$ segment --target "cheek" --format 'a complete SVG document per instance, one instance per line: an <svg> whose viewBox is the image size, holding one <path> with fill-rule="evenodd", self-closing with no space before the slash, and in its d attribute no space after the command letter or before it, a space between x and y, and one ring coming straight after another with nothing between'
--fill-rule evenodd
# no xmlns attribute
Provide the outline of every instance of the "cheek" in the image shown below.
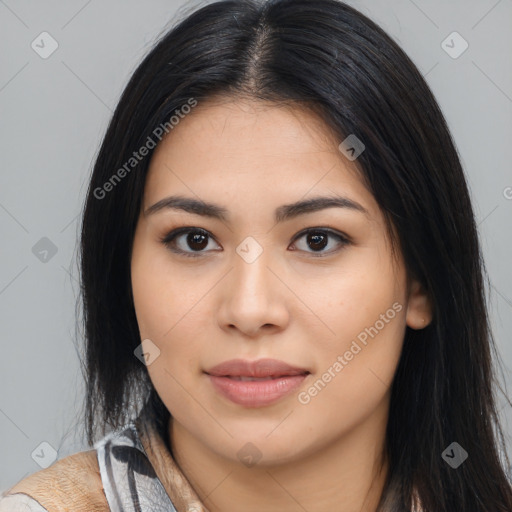
<svg viewBox="0 0 512 512"><path fill-rule="evenodd" d="M368 257L361 257L346 267L351 270L330 276L328 286L323 294L316 292L313 296L309 293L311 308L322 321L315 329L317 334L312 333L311 323L302 327L311 333L309 347L310 353L315 355L318 383L316 393L324 395L322 400L331 401L350 407L380 400L391 383L399 360L406 328L405 277L403 271L396 272L389 262L368 253Z"/></svg>
<svg viewBox="0 0 512 512"><path fill-rule="evenodd" d="M384 308L382 312L392 311L387 318L388 322L376 323L375 318L366 324L348 317L338 317L338 336L336 340L322 346L311 347L311 353L317 355L316 373L302 393L297 397L304 417L313 429L324 429L325 437L336 436L342 431L349 431L361 424L379 409L383 416L387 407L386 403L399 360L405 331L404 308L391 318L395 312L390 304L391 309Z"/></svg>
<svg viewBox="0 0 512 512"><path fill-rule="evenodd" d="M140 241L134 245L131 266L131 277L135 311L142 337L153 339L158 343L163 342L169 335L170 330L186 312L187 300L186 294L180 291L188 289L180 278L180 274L172 271L164 251L148 240Z"/></svg>
<svg viewBox="0 0 512 512"><path fill-rule="evenodd" d="M141 339L149 339L159 349L159 357L148 368L151 379L155 381L155 386L160 382L165 389L178 385L172 376L181 381L194 372L194 362L197 368L197 355L201 353L200 340L200 333L204 331L204 319L208 317L200 298L207 292L200 286L190 286L194 281L194 276L187 273L174 272L163 254L158 250L144 248L133 254L131 269L134 303Z"/></svg>
<svg viewBox="0 0 512 512"><path fill-rule="evenodd" d="M330 273L325 279L325 286L313 286L314 282L305 282L301 294L307 297L307 303L311 305L311 310L322 320L323 332L321 339L325 340L325 347L332 347L338 350L360 335L363 342L365 330L377 324L377 330L389 333L393 329L401 331L401 324L405 325L405 277L402 272L397 272L385 261L368 252L352 262L347 261L342 270ZM397 336L389 336L392 340Z"/></svg>

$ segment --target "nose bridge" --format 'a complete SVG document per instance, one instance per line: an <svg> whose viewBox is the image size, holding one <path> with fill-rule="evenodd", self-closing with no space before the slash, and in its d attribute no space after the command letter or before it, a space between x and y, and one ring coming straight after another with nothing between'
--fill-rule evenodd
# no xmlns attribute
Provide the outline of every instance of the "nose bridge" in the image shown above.
<svg viewBox="0 0 512 512"><path fill-rule="evenodd" d="M271 270L274 259L269 248L264 250L262 244L248 236L236 249L233 259L233 267L228 287L225 291L219 319L220 323L225 327L236 327L245 334L254 335L263 326L271 326L283 328L287 321L287 309L284 303L280 303L280 294L278 288L282 285Z"/></svg>
<svg viewBox="0 0 512 512"><path fill-rule="evenodd" d="M271 273L268 268L271 264L270 249L264 249L262 243L258 242L254 237L250 236L244 239L236 248L236 254L234 260L235 270L234 274L235 285L241 289L242 293L250 293L253 295L259 295L263 292L269 292L272 285L269 281L269 276Z"/></svg>

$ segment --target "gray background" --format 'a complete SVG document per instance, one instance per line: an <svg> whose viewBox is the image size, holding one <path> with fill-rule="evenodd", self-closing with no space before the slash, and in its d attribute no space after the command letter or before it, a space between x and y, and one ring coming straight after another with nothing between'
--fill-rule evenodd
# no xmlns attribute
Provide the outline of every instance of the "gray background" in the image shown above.
<svg viewBox="0 0 512 512"><path fill-rule="evenodd" d="M91 167L112 111L125 84L156 36L191 9L210 2L167 0L101 2L96 0L51 1L0 0L0 102L2 170L0 174L0 319L2 330L2 356L0 360L0 490L41 468L31 455L42 442L50 443L60 458L86 448L81 429L77 427L84 393L75 340L75 301L78 291L76 256L80 212ZM512 328L512 238L510 224L512 208L512 130L512 0L451 1L363 0L348 2L382 26L404 48L426 78L438 100L454 136L472 190L486 262L492 284L489 304L493 327L510 388L512 359L510 335ZM42 59L30 45L44 30L50 33L60 46L48 59ZM470 44L458 58L451 58L441 44L455 30ZM58 249L54 255L50 252L45 263L33 248L45 236ZM510 408L500 396L500 404L510 447L512 427ZM35 451L41 460L51 456L51 449L46 446Z"/></svg>

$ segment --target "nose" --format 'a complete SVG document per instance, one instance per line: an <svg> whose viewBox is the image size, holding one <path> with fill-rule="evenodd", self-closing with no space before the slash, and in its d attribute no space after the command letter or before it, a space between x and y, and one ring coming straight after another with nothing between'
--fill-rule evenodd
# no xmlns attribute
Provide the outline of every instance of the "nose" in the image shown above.
<svg viewBox="0 0 512 512"><path fill-rule="evenodd" d="M235 253L233 259L233 268L226 277L222 290L222 301L218 314L218 321L221 328L225 330L237 330L249 337L253 337L278 332L286 328L289 321L289 313L286 299L291 293L283 282L276 264L267 255L267 250L263 252L255 261L248 262Z"/></svg>

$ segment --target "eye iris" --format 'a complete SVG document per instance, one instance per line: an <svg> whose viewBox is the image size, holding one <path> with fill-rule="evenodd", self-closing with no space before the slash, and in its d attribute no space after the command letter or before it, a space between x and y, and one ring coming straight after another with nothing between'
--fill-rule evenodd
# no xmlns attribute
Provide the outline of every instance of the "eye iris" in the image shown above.
<svg viewBox="0 0 512 512"><path fill-rule="evenodd" d="M207 245L207 235L202 234L202 233L193 232L188 234L187 238L187 242L192 249L201 250L199 249L204 249ZM199 247L197 247L197 244L199 244Z"/></svg>
<svg viewBox="0 0 512 512"><path fill-rule="evenodd" d="M310 244L310 248L315 249L323 249L327 244L327 236L323 233L318 234L318 232L314 233L310 233L307 235L308 243L309 244L310 239L314 245L312 247ZM323 238L323 243L319 240Z"/></svg>

